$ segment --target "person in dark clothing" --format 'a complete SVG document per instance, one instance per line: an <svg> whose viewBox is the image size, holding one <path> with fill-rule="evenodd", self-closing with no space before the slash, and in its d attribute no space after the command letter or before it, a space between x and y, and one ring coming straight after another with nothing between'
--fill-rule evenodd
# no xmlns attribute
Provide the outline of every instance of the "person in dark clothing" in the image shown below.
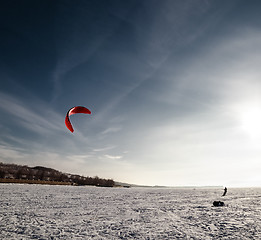
<svg viewBox="0 0 261 240"><path fill-rule="evenodd" d="M227 188L225 186L224 191L224 192L222 196L225 196L227 192Z"/></svg>

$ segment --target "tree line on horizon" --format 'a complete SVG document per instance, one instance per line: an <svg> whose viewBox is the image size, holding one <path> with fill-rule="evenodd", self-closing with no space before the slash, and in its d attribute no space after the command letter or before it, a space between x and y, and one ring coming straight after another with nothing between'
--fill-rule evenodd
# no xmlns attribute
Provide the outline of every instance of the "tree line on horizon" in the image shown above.
<svg viewBox="0 0 261 240"><path fill-rule="evenodd" d="M33 180L45 181L66 182L72 185L88 185L106 187L111 187L115 186L114 180L110 179L104 179L97 176L93 177L86 177L74 174L63 173L57 170L40 166L33 167L29 167L25 165L7 164L0 162L0 179L10 179Z"/></svg>

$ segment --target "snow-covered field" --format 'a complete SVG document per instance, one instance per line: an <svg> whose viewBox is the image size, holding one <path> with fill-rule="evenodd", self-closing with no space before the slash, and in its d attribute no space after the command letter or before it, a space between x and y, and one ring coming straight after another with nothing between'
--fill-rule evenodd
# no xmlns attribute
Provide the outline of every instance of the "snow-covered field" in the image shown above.
<svg viewBox="0 0 261 240"><path fill-rule="evenodd" d="M261 188L245 189L228 189L227 196L221 197L223 189L189 189L123 188L109 188L37 185L5 184L0 184L0 239L261 239ZM226 207L213 207L211 203L215 200L225 201Z"/></svg>

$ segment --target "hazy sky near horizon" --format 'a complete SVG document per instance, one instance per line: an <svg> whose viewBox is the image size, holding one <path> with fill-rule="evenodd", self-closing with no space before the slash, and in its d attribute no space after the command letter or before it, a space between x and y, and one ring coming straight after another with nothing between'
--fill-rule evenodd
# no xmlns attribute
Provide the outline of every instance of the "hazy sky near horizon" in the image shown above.
<svg viewBox="0 0 261 240"><path fill-rule="evenodd" d="M261 16L261 2L257 0L248 1L244 0L219 1L209 0L104 0L92 1L82 0L6 1L0 3L1 18L0 49L0 103L1 116L0 121L0 161L31 166L40 165L71 173L109 178L119 181L138 184L179 186L190 185L261 186ZM64 119L69 107L83 105L92 111L92 115L71 115L71 120L75 130L73 134L65 127Z"/></svg>

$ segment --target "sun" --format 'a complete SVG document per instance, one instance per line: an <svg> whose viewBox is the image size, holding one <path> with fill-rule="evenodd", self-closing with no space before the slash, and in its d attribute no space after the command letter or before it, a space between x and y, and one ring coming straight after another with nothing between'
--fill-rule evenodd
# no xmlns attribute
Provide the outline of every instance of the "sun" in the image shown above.
<svg viewBox="0 0 261 240"><path fill-rule="evenodd" d="M241 106L241 110L239 114L240 126L242 130L243 131L248 135L253 138L260 138L261 140L261 104L253 103L249 103Z"/></svg>

